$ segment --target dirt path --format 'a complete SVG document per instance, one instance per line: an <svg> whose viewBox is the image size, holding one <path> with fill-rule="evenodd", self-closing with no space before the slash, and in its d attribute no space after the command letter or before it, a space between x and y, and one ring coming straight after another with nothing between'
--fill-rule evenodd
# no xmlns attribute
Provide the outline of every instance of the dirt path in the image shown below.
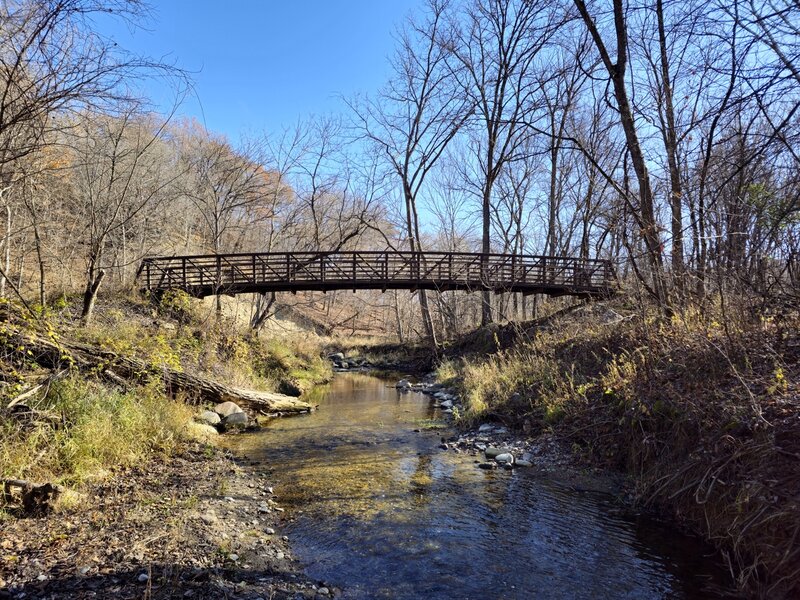
<svg viewBox="0 0 800 600"><path fill-rule="evenodd" d="M164 598L243 599L324 598L336 592L304 578L280 530L284 516L267 480L227 453L192 443L179 455L112 475L101 484L91 487L71 506L49 516L5 520L0 525L0 599Z"/></svg>

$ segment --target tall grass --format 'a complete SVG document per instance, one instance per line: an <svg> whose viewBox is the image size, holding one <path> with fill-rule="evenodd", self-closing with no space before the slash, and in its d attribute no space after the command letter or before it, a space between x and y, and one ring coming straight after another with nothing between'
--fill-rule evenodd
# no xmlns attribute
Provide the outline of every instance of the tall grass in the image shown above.
<svg viewBox="0 0 800 600"><path fill-rule="evenodd" d="M192 414L191 408L165 396L154 388L143 387L127 392L113 391L98 382L88 381L79 376L71 376L52 385L46 397L36 405L38 417L7 418L0 425L0 477L5 478L20 478L38 481L51 481L73 485L104 476L110 469L143 463L156 454L167 454L173 451L185 436Z"/></svg>

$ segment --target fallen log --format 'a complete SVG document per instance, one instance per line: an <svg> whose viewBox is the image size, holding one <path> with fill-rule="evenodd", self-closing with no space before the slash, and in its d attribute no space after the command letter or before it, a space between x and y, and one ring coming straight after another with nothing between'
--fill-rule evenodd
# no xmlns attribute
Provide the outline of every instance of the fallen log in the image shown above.
<svg viewBox="0 0 800 600"><path fill-rule="evenodd" d="M109 372L108 379L119 384L120 379L134 381L155 377L163 381L166 392L173 395L183 393L189 402L206 402L215 403L231 401L261 413L292 413L311 412L313 405L293 397L277 393L243 389L227 385L209 378L176 370L170 367L153 365L136 357L124 356L92 345L64 342L58 343L46 338L15 332L6 338L5 347L15 354L34 360L43 367L55 370L70 366L82 371L92 371L102 376Z"/></svg>

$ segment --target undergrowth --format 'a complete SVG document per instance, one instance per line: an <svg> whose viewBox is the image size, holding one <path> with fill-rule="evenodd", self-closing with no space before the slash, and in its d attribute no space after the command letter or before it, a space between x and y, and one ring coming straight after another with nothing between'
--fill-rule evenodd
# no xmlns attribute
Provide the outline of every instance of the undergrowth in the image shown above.
<svg viewBox="0 0 800 600"><path fill-rule="evenodd" d="M75 328L70 332L73 337L118 353L137 356L155 365L205 374L231 385L299 395L317 383L327 381L331 375L330 365L322 356L321 345L315 335L258 336L229 318L217 318L201 312L194 301L181 291L164 296L156 308L135 298L118 301L117 305L98 312L96 319L88 326Z"/></svg>
<svg viewBox="0 0 800 600"><path fill-rule="evenodd" d="M75 485L104 476L111 469L139 464L156 454L170 455L185 437L186 428L192 417L193 409L178 401L165 397L161 391L149 385L127 392L114 391L96 381L90 381L77 374L52 383L45 397L32 404L33 413L5 419L0 424L0 478L18 478Z"/></svg>
<svg viewBox="0 0 800 600"><path fill-rule="evenodd" d="M153 365L194 372L236 386L275 391L296 395L329 378L331 370L314 338L259 338L226 319L208 321L183 293L169 295L156 307L137 298L116 297L99 304L93 324L80 326L64 306L57 311L25 310L6 302L0 305L0 407L15 402L17 406L2 409L0 416L0 479L25 479L35 482L51 482L75 486L100 478L118 468L139 464L157 455L168 455L179 449L182 440L199 437L191 417L197 409L166 395L159 380L126 383L124 392L92 372L78 372L68 367L57 373L41 367L33 354L14 342L19 334L45 338L57 344L61 338L95 345L124 356L135 356ZM16 400L26 390L34 390L21 403Z"/></svg>

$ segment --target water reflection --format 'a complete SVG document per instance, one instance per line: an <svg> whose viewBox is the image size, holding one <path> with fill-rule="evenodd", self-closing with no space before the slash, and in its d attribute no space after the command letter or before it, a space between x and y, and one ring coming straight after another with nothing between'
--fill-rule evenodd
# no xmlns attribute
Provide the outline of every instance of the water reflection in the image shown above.
<svg viewBox="0 0 800 600"><path fill-rule="evenodd" d="M436 416L430 398L414 393L401 393L377 378L350 374L339 377L315 399L321 409L309 416L274 421L264 433L239 438L240 449L263 462L272 473L281 502L296 519L288 526L295 552L307 566L308 575L345 589L347 598L639 598L683 598L725 596L712 591L722 578L716 565L702 555L702 546L664 527L625 515L608 496L595 492L576 492L572 485L530 470L488 472L476 468L473 457L438 450L439 438L435 432L414 433L421 422Z"/></svg>

